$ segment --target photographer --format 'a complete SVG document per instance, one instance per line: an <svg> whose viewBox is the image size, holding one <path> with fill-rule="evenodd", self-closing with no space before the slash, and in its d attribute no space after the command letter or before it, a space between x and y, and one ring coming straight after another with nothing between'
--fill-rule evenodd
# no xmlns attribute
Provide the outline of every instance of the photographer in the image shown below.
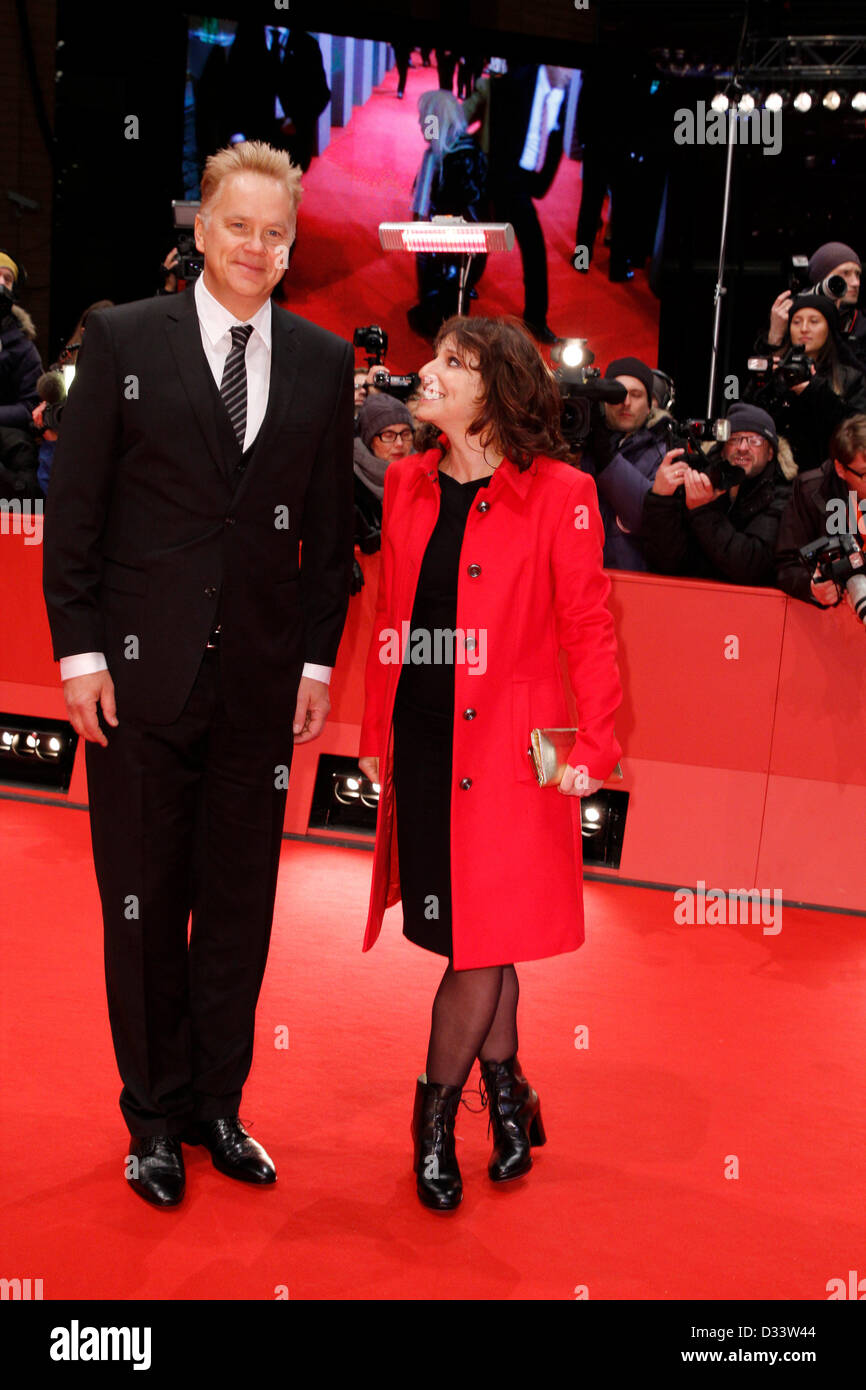
<svg viewBox="0 0 866 1390"><path fill-rule="evenodd" d="M791 596L821 607L835 606L843 596L835 583L821 580L818 569L810 574L800 558L800 548L819 538L847 529L853 532L856 524L862 546L866 524L866 415L858 414L848 418L838 426L830 442L830 456L819 468L799 475L794 482L791 495L780 522L776 552L778 586ZM844 527L839 524L840 514L845 517Z"/></svg>
<svg viewBox="0 0 866 1390"><path fill-rule="evenodd" d="M42 495L37 478L38 460L36 440L32 427L32 415L40 401L37 385L43 367L34 342L37 333L29 316L14 300L21 273L17 264L6 252L0 252L0 498L39 499Z"/></svg>
<svg viewBox="0 0 866 1390"><path fill-rule="evenodd" d="M820 294L834 301L840 318L840 335L847 343L861 368L866 367L866 319L858 308L861 274L861 259L851 246L838 242L830 242L819 247L809 261L807 275L811 294ZM758 339L755 348L756 355L770 354L782 344L787 329L792 299L797 291L790 288L777 297L772 306L767 336ZM791 283L796 285L796 276Z"/></svg>
<svg viewBox="0 0 866 1390"><path fill-rule="evenodd" d="M669 414L655 405L653 398L653 371L638 358L624 357L611 361L604 374L605 379L619 381L628 393L622 404L593 403L590 432L583 450L580 467L595 478L605 533L604 564L606 568L645 571L648 567L638 532L641 524L644 499L666 454L666 431Z"/></svg>
<svg viewBox="0 0 866 1390"><path fill-rule="evenodd" d="M778 352L773 353L773 365L751 376L743 393L745 399L764 408L772 415L778 432L788 439L800 473L819 467L826 456L830 436L837 425L849 415L866 411L866 380L849 349L842 339L839 316L835 304L822 295L801 295L791 301L787 327Z"/></svg>
<svg viewBox="0 0 866 1390"><path fill-rule="evenodd" d="M359 412L357 433L354 440L355 542L366 555L379 549L385 472L389 462L412 454L414 433L412 417L407 406L401 401L382 392L370 396Z"/></svg>
<svg viewBox="0 0 866 1390"><path fill-rule="evenodd" d="M736 403L727 414L731 435L725 443L712 445L698 468L689 467L686 449L674 450L660 467L645 500L641 534L650 568L656 572L742 584L774 586L776 582L774 550L780 519L790 492L789 480L795 470L789 447L777 436L772 417L756 407Z"/></svg>

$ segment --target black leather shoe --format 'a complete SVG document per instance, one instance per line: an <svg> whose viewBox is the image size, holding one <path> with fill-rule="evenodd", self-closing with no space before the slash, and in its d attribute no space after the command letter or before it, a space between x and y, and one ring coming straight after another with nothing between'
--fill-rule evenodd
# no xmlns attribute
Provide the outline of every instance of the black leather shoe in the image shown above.
<svg viewBox="0 0 866 1390"><path fill-rule="evenodd" d="M481 1061L481 1073L489 1105L490 1124L493 1128L494 1148L488 1167L489 1177L494 1181L505 1181L524 1175L532 1166L531 1147L543 1145L546 1141L538 1097L523 1075L516 1055L504 1062Z"/></svg>
<svg viewBox="0 0 866 1390"><path fill-rule="evenodd" d="M416 1084L415 1103L411 1130L414 1143L414 1166L418 1196L425 1206L438 1211L452 1210L459 1205L463 1195L462 1182L455 1151L454 1129L456 1114L462 1094L461 1087L426 1083L426 1078L419 1077Z"/></svg>
<svg viewBox="0 0 866 1390"><path fill-rule="evenodd" d="M276 1180L276 1172L273 1162L263 1147L249 1136L236 1115L209 1121L198 1122L183 1135L183 1142L192 1145L203 1145L210 1152L214 1166L221 1172L233 1178L255 1184L273 1184Z"/></svg>
<svg viewBox="0 0 866 1390"><path fill-rule="evenodd" d="M126 1160L126 1179L133 1191L152 1205L163 1207L177 1206L183 1198L185 1189L185 1173L180 1139L176 1136L156 1135L139 1138L134 1137Z"/></svg>
<svg viewBox="0 0 866 1390"><path fill-rule="evenodd" d="M550 344L556 343L559 339L558 335L550 328L546 321L536 322L524 318L524 323L536 340L543 343Z"/></svg>

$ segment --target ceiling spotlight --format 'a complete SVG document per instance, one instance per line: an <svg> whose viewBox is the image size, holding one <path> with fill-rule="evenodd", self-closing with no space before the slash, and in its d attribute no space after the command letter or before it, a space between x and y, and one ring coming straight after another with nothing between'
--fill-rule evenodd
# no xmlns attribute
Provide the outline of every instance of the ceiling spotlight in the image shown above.
<svg viewBox="0 0 866 1390"><path fill-rule="evenodd" d="M729 102L728 98L722 91L713 97L711 104L712 110L719 112L724 112L728 110Z"/></svg>
<svg viewBox="0 0 866 1390"><path fill-rule="evenodd" d="M740 98L738 104L738 110L742 113L749 114L755 109L755 98L750 93L746 92Z"/></svg>
<svg viewBox="0 0 866 1390"><path fill-rule="evenodd" d="M830 90L824 94L822 103L825 109L835 111L839 109L842 103L842 98L839 92L835 90Z"/></svg>
<svg viewBox="0 0 866 1390"><path fill-rule="evenodd" d="M773 91L768 94L765 103L766 110L774 111L781 110L784 105L785 99L785 93L781 91Z"/></svg>
<svg viewBox="0 0 866 1390"><path fill-rule="evenodd" d="M866 111L866 92L861 90L855 93L851 100L851 105L853 109L859 113Z"/></svg>
<svg viewBox="0 0 866 1390"><path fill-rule="evenodd" d="M813 96L809 91L801 90L794 98L793 105L796 110L802 113L806 113L812 108L813 102Z"/></svg>

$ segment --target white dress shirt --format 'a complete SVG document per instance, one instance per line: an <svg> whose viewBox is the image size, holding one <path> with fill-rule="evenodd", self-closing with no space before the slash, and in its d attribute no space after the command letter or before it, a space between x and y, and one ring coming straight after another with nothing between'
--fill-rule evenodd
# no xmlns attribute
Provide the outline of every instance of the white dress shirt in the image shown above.
<svg viewBox="0 0 866 1390"><path fill-rule="evenodd" d="M526 139L519 167L530 172L540 171L543 166L550 132L555 128L565 94L562 89L552 87L545 67L542 63L539 67Z"/></svg>
<svg viewBox="0 0 866 1390"><path fill-rule="evenodd" d="M266 412L269 393L271 357L271 324L272 306L269 298L249 321L254 327L248 341L245 359L247 374L247 408L244 450L249 449L260 429ZM194 294L204 353L218 389L231 345L231 327L243 322L228 311L208 290L202 276L195 281ZM60 658L60 675L63 680L107 669L107 662L102 652L89 652ZM333 668L306 662L301 674L328 684Z"/></svg>

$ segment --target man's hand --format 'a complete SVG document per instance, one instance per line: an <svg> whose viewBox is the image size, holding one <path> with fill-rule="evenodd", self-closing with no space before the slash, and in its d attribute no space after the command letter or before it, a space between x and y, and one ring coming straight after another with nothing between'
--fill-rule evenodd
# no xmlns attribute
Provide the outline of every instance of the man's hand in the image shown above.
<svg viewBox="0 0 866 1390"><path fill-rule="evenodd" d="M116 714L115 694L113 682L107 669L91 674L69 678L63 682L63 692L70 721L75 731L87 741L96 742L107 748L108 742L98 723L97 708L101 703L103 719L114 728L119 724Z"/></svg>
<svg viewBox="0 0 866 1390"><path fill-rule="evenodd" d="M683 482L688 468L681 458L685 451L680 447L665 454L656 473L651 490L658 495L667 496L672 495Z"/></svg>
<svg viewBox="0 0 866 1390"><path fill-rule="evenodd" d="M706 474L689 468L686 472L684 482L686 507L691 510L707 504L724 495L724 489L714 489Z"/></svg>
<svg viewBox="0 0 866 1390"><path fill-rule="evenodd" d="M53 442L57 440L58 436L57 432L49 429L42 431L44 413L47 402L41 401L34 409L31 413L35 426L43 433L46 440Z"/></svg>
<svg viewBox="0 0 866 1390"><path fill-rule="evenodd" d="M379 757L364 757L359 759L358 765L361 771L372 783L379 783Z"/></svg>
<svg viewBox="0 0 866 1390"><path fill-rule="evenodd" d="M819 603L826 606L834 606L839 598L839 590L834 580L820 581L820 570L816 567L810 583L810 588L813 598Z"/></svg>
<svg viewBox="0 0 866 1390"><path fill-rule="evenodd" d="M299 744L311 741L320 735L323 729L330 709L329 688L328 683L302 676L298 688L296 707L293 723L294 743Z"/></svg>
<svg viewBox="0 0 866 1390"><path fill-rule="evenodd" d="M776 299L771 307L770 324L768 340L771 345L779 345L783 342L788 325L790 310L793 297L790 290L784 290Z"/></svg>

